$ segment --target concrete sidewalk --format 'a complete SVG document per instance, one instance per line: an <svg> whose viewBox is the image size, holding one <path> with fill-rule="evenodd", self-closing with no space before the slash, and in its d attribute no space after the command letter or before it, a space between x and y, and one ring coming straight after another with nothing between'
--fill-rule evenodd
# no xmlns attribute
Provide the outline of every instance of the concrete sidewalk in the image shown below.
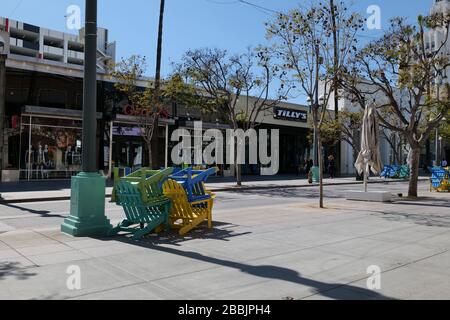
<svg viewBox="0 0 450 320"><path fill-rule="evenodd" d="M123 236L108 239L74 238L62 234L56 229L37 229L17 230L0 234L0 299L188 299L279 300L288 298L299 299L450 299L450 215L449 211L450 199L448 194L432 194L430 199L369 206L365 203L333 199L327 200L327 209L319 210L310 202L303 200L281 204L248 208L242 210L222 208L214 213L214 229L208 230L203 227L185 237L172 233L150 236L139 242L134 242ZM367 286L368 268L375 265L381 269L381 290L369 290ZM81 286L79 290L70 287L70 277L77 269L80 273Z"/></svg>
<svg viewBox="0 0 450 320"><path fill-rule="evenodd" d="M70 200L70 182L62 181L60 182L41 182L27 183L27 188L21 189L20 183L11 185L12 191L8 191L8 184L3 184L0 190L1 198L0 203L21 203L32 202L53 201ZM275 189L278 188L300 188L317 186L317 184L310 185L306 179L300 179L297 177L291 177L287 176L280 180L275 177L270 178L260 177L251 181L244 181L242 187L238 188L232 179L220 179L215 178L211 179L207 186L211 190L215 192L242 190ZM325 186L344 185L361 185L362 181L358 181L353 177L349 178L325 179ZM370 183L395 183L405 180L391 179L371 178ZM111 182L109 182L106 191L106 196L110 198L112 191ZM426 177L421 177L420 180L425 181L429 179Z"/></svg>

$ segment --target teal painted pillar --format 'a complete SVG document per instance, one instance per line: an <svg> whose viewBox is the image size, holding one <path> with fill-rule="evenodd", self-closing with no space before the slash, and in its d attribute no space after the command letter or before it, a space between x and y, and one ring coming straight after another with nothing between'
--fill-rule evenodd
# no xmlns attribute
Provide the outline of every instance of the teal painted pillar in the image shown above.
<svg viewBox="0 0 450 320"><path fill-rule="evenodd" d="M61 227L62 232L76 237L105 236L112 227L105 215L105 197L106 179L98 173L96 152L97 130L97 69L96 65L97 61L97 0L86 0L85 50L84 73L83 104L83 127L82 150L82 173L72 178L71 187L71 198L70 215L64 222Z"/></svg>

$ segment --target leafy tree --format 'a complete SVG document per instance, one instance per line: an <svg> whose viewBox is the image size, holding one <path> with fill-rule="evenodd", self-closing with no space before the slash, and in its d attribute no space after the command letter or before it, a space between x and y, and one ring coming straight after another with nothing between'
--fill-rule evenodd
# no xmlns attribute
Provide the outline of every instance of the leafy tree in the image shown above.
<svg viewBox="0 0 450 320"><path fill-rule="evenodd" d="M353 163L355 162L360 151L360 131L362 123L363 113L363 109L356 111L350 111L346 110L340 111L340 116L336 119L335 117L328 115L325 117L324 124L322 128L322 135L324 143L329 145L333 145L344 141L351 146L353 153Z"/></svg>
<svg viewBox="0 0 450 320"><path fill-rule="evenodd" d="M165 81L159 80L160 84L158 90L155 90L155 82L145 76L147 68L147 63L146 58L138 55L134 55L127 59L123 59L117 64L116 64L111 72L111 76L116 80L115 89L126 96L132 110L132 114L136 116L141 135L146 144L148 153L149 161L148 166L153 167L152 141L160 118L168 114L167 107L165 101L175 101L183 100L185 96L190 95L189 87L184 86L183 79L177 76L172 77Z"/></svg>

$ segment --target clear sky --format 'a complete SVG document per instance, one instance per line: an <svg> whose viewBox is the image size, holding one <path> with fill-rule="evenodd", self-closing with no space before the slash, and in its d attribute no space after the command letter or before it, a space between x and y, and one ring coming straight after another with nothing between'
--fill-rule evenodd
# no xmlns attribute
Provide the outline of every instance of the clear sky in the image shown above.
<svg viewBox="0 0 450 320"><path fill-rule="evenodd" d="M232 0L166 0L163 63L163 74L167 75L171 70L171 62L177 62L185 51L189 49L205 47L217 47L227 49L231 52L238 52L265 42L264 22L271 18L271 12ZM117 58L127 57L133 54L146 55L149 59L150 75L154 73L154 61L156 53L156 42L160 0L99 0L99 26L109 29L111 41L117 41ZM69 5L75 4L81 6L84 16L84 0L1 0L0 16L5 17L64 32L74 32L66 29L66 10ZM351 7L368 17L367 8L371 5L378 5L381 9L383 28L387 28L387 20L394 16L404 16L414 19L419 14L428 14L434 0L343 0ZM276 11L285 11L307 1L297 0L248 0L248 2ZM368 40L381 34L379 31L367 31L362 35Z"/></svg>

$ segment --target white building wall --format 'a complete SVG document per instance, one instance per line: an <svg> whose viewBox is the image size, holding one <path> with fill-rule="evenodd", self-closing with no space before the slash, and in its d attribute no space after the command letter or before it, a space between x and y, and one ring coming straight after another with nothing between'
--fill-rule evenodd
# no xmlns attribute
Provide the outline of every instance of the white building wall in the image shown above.
<svg viewBox="0 0 450 320"><path fill-rule="evenodd" d="M428 48L436 50L445 42L446 38L447 30L443 28L438 28L438 29L427 32L427 37L428 43L426 44ZM435 0L430 12L433 14L441 13L446 14L450 14L450 0ZM443 84L450 83L450 66L442 76L436 79ZM447 42L443 50L443 54L450 56L450 41Z"/></svg>
<svg viewBox="0 0 450 320"><path fill-rule="evenodd" d="M11 34L10 41L11 49L11 53L17 56L24 56L51 62L58 62L62 64L71 64L82 65L84 60L84 54L82 49L84 46L84 31L82 28L78 35L69 34L36 26L28 25L22 22L0 17L0 28ZM103 28L98 28L98 52L97 56L98 58L97 65L100 72L107 72L108 66L115 61L116 55L116 42L108 43L108 30ZM80 48L78 51L70 50L70 46L76 46ZM27 40L26 46L23 39ZM30 42L32 46L30 49Z"/></svg>

